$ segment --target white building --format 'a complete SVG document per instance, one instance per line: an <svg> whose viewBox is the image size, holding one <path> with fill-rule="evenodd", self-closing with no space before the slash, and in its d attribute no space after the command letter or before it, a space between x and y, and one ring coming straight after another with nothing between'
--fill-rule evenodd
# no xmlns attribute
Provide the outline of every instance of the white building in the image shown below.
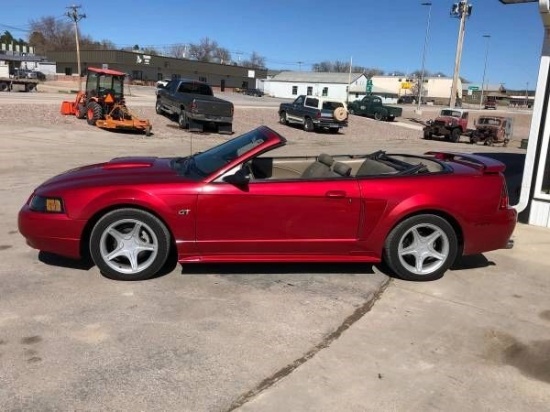
<svg viewBox="0 0 550 412"><path fill-rule="evenodd" d="M319 72L283 71L263 81L263 88L265 93L274 97L285 98L293 98L299 95L325 96L350 101L360 99L367 94L375 94L381 96L385 102L396 102L398 97L411 94L416 94L416 80L411 80L403 76L374 76L370 78L372 84L368 90L367 85L368 79L364 73L341 73ZM451 92L452 78L440 77L426 77L424 81L423 92L424 99L444 104L449 100ZM459 79L457 87L458 97L462 99L462 84Z"/></svg>

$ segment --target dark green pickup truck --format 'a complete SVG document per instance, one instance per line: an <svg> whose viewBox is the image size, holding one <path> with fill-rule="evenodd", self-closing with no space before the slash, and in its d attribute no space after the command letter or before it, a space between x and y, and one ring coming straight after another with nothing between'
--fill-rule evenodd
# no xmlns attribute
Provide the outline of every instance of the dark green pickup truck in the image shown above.
<svg viewBox="0 0 550 412"><path fill-rule="evenodd" d="M372 117L377 120L382 120L393 121L396 117L400 117L402 114L402 108L383 105L382 100L379 96L373 96L369 95L360 100L357 100L348 104L348 110L350 114Z"/></svg>

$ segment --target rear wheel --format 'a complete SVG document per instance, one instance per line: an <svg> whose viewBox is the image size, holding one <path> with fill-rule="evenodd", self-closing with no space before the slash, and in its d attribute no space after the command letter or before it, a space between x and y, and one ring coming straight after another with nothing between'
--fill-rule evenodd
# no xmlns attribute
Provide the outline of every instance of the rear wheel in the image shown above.
<svg viewBox="0 0 550 412"><path fill-rule="evenodd" d="M450 136L450 140L453 142L458 142L460 138L461 134L461 130L458 128L456 128L452 130Z"/></svg>
<svg viewBox="0 0 550 412"><path fill-rule="evenodd" d="M306 118L304 124L304 130L307 132L313 132L315 127L314 128L314 124L311 118Z"/></svg>
<svg viewBox="0 0 550 412"><path fill-rule="evenodd" d="M385 241L384 254L385 261L392 271L402 279L414 281L427 281L439 279L450 267L456 258L458 251L458 242L456 234L452 226L444 219L438 216L430 214L424 214L411 217L398 224L390 233Z"/></svg>
<svg viewBox="0 0 550 412"><path fill-rule="evenodd" d="M89 102L86 109L87 113L87 123L91 125L95 125L97 121L103 118L103 112L102 108L97 102L93 101L92 101L90 102Z"/></svg>
<svg viewBox="0 0 550 412"><path fill-rule="evenodd" d="M330 129L329 127L329 132L333 134L338 134L339 132L339 127L331 127Z"/></svg>
<svg viewBox="0 0 550 412"><path fill-rule="evenodd" d="M424 139L429 140L433 139L432 138L432 133L428 131L424 131Z"/></svg>
<svg viewBox="0 0 550 412"><path fill-rule="evenodd" d="M348 113L349 111L349 114L353 115L355 114L355 110L353 108L349 108Z"/></svg>
<svg viewBox="0 0 550 412"><path fill-rule="evenodd" d="M92 230L90 238L90 251L92 259L104 276L117 280L144 280L154 277L163 267L167 260L170 248L170 235L165 225L155 216L147 212L136 209L126 208L109 212L98 221Z"/></svg>

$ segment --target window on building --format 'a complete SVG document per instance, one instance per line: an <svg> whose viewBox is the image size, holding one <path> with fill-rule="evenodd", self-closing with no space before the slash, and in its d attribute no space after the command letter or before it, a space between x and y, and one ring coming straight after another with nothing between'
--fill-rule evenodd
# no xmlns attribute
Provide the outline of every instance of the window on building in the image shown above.
<svg viewBox="0 0 550 412"><path fill-rule="evenodd" d="M199 76L199 81L205 82L205 83L207 82L207 78L203 76Z"/></svg>
<svg viewBox="0 0 550 412"><path fill-rule="evenodd" d="M322 96L328 96L328 87L324 87L322 90Z"/></svg>
<svg viewBox="0 0 550 412"><path fill-rule="evenodd" d="M143 72L138 70L133 70L131 74L132 79L135 80L143 80Z"/></svg>
<svg viewBox="0 0 550 412"><path fill-rule="evenodd" d="M292 95L297 95L298 93L298 86L292 86Z"/></svg>
<svg viewBox="0 0 550 412"><path fill-rule="evenodd" d="M307 95L309 96L313 94L313 88L312 86L308 86L307 89Z"/></svg>
<svg viewBox="0 0 550 412"><path fill-rule="evenodd" d="M72 75L72 69L70 67L66 67L64 73L65 71L65 75L70 76Z"/></svg>

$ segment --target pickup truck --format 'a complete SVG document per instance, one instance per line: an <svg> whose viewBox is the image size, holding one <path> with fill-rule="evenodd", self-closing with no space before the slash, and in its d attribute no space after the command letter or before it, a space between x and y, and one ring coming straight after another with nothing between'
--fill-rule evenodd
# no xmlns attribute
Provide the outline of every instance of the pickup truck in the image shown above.
<svg viewBox="0 0 550 412"><path fill-rule="evenodd" d="M462 134L466 133L468 130L468 122L469 112L466 110L458 108L443 108L436 119L428 121L426 126L423 129L423 137L428 140L435 136L442 136L452 142L458 142Z"/></svg>
<svg viewBox="0 0 550 412"><path fill-rule="evenodd" d="M338 133L340 129L348 125L348 113L344 102L334 99L300 95L291 103L281 103L279 109L279 119L281 124L298 124L302 126L305 131L310 132L324 128L329 130L332 133Z"/></svg>
<svg viewBox="0 0 550 412"><path fill-rule="evenodd" d="M367 95L360 100L356 100L353 102L349 103L348 108L350 114L366 116L372 117L377 120L383 120L392 121L397 117L401 117L403 108L383 105L382 100L379 96Z"/></svg>
<svg viewBox="0 0 550 412"><path fill-rule="evenodd" d="M232 103L222 99L214 97L212 89L207 83L189 79L180 79L178 80L172 80L163 88L159 88L157 92L156 106L155 106L157 114L167 114L176 118L180 127L192 131L202 132L205 125L209 125L216 126L219 133L231 134L234 108Z"/></svg>

